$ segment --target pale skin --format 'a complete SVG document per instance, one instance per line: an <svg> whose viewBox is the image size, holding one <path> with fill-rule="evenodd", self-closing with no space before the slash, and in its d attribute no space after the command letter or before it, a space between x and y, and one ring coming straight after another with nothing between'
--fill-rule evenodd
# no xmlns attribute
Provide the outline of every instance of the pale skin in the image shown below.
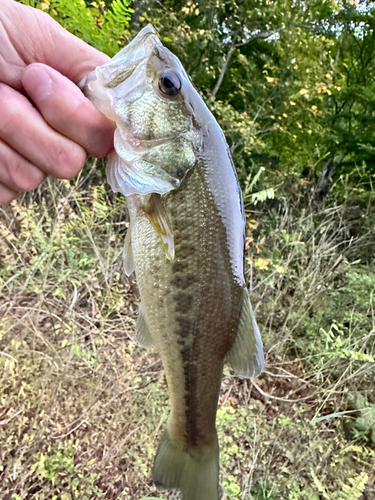
<svg viewBox="0 0 375 500"><path fill-rule="evenodd" d="M12 0L0 0L0 205L7 203L23 192L35 189L46 176L50 176L65 179L75 176L84 164L87 154L97 157L106 156L113 148L114 123L104 117L82 93L76 85L86 74L107 61L108 57L66 31L48 15L38 10L19 4Z"/></svg>

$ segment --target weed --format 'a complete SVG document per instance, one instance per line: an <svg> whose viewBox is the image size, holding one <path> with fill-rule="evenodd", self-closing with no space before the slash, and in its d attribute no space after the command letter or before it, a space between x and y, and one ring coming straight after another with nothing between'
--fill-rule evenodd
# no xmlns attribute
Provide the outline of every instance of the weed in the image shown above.
<svg viewBox="0 0 375 500"><path fill-rule="evenodd" d="M101 184L91 187L94 171L75 183L48 181L36 192L2 210L0 230L0 372L0 498L51 500L161 498L152 483L150 471L161 430L165 427L169 409L166 383L158 355L141 350L132 341L138 297L135 282L123 275L121 257L127 222L125 199L112 196ZM343 205L313 213L288 211L286 207L248 214L246 273L252 289L252 299L265 342L267 358L266 373L252 382L231 377L226 367L216 421L221 445L221 483L224 500L306 500L361 498L363 492L370 498L374 491L373 387L374 359L373 291L375 283L375 271L371 262L358 262L355 247L367 243L364 237L348 238ZM176 498L176 494L163 492L162 498Z"/></svg>

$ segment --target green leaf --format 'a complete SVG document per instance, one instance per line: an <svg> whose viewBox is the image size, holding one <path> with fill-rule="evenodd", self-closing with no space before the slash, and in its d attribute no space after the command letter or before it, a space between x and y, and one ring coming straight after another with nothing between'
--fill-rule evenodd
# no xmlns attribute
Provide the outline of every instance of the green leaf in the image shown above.
<svg viewBox="0 0 375 500"><path fill-rule="evenodd" d="M336 412L335 412L331 414L316 418L313 418L310 422L311 425L313 425L319 422L330 419L339 417L346 414L355 413L359 411L360 410L346 410L348 411Z"/></svg>

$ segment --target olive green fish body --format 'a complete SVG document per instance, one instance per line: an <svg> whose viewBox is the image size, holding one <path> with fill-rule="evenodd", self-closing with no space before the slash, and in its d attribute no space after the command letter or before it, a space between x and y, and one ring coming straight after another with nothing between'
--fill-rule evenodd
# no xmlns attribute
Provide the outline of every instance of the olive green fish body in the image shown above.
<svg viewBox="0 0 375 500"><path fill-rule="evenodd" d="M215 437L215 419L224 359L234 340L237 333L243 287L233 275L229 246L230 242L225 223L206 180L209 161L203 156L199 159L182 187L165 195L162 200L170 220L174 236L175 256L172 262L167 260L159 239L144 212L144 206L148 201L147 197L132 196L128 200L131 222L131 233L136 274L146 320L156 348L161 355L166 373L172 401L172 412L169 424L170 435L193 446L210 443ZM218 158L211 158L211 162L217 167ZM234 184L234 195L239 196Z"/></svg>
<svg viewBox="0 0 375 500"><path fill-rule="evenodd" d="M159 444L153 470L154 481L158 486L181 489L183 500L218 500L219 451L215 426L215 420L224 362L228 361L239 376L252 378L262 371L264 363L262 345L243 276L244 219L242 198L231 156L222 131L191 82L178 59L162 45L151 27L145 27L125 49L87 78L85 91L101 111L116 121L115 152L111 154L107 166L107 178L113 189L127 196L130 220L124 251L124 268L128 275L135 270L141 298L141 304L136 329L137 340L144 347L153 346L160 354L166 374L171 403L171 411L166 430Z"/></svg>

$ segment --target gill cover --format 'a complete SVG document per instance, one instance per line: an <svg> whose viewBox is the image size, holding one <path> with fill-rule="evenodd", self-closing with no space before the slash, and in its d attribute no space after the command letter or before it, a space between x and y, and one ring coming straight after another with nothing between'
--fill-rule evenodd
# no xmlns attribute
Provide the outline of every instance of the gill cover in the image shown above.
<svg viewBox="0 0 375 500"><path fill-rule="evenodd" d="M143 195L153 193L162 195L179 187L182 181L195 162L197 151L200 147L200 135L193 125L192 112L187 96L192 84L178 59L162 44L151 26L147 26L124 48L103 66L98 67L79 84L86 95L104 115L116 122L114 141L115 152L109 155L107 166L107 179L114 192L120 192L126 196L134 194ZM174 75L180 86L175 93L162 91L166 84L165 73ZM161 87L157 82L161 79Z"/></svg>

